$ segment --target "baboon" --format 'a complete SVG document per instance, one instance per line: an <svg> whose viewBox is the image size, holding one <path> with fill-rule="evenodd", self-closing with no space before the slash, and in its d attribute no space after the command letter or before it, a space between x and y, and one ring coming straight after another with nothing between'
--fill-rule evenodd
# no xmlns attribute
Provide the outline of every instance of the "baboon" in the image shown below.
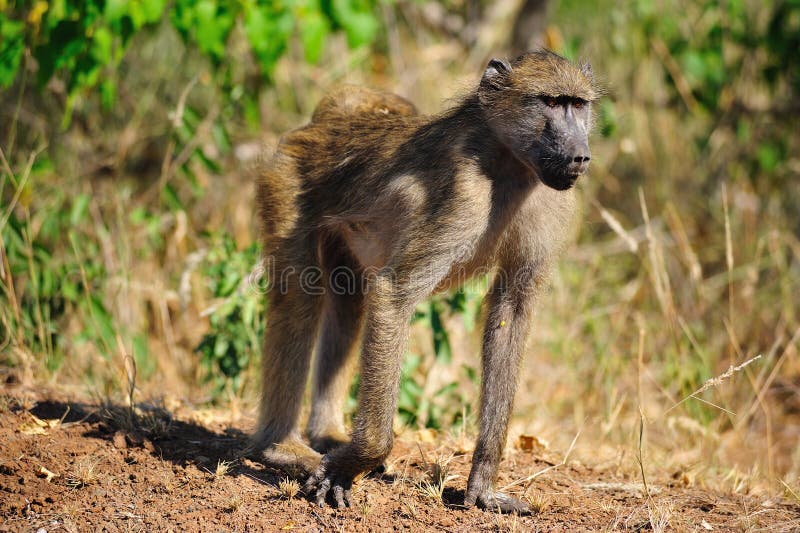
<svg viewBox="0 0 800 533"><path fill-rule="evenodd" d="M574 182L588 169L592 102L598 97L590 65L576 66L551 51L528 52L510 63L495 58L488 63L478 87L440 115L424 116L400 96L363 89L345 88L322 100L310 123L283 136L273 156L261 167L257 179L257 206L263 228L264 252L273 263L276 280L270 284L264 352L259 427L254 439L266 464L309 472L305 492L321 506L329 496L337 507L352 505L351 484L355 476L380 466L393 446L392 424L397 402L401 365L414 306L433 293L491 269L495 276L487 296L483 338L480 426L464 503L502 512L529 513L529 505L494 488L516 387L519 364L535 301L549 269L565 245L575 213ZM342 408L351 379L354 355L361 348L357 412L349 436L343 427ZM304 443L297 422L315 346L311 413L305 430L311 446ZM334 281L336 273L345 272L366 283L344 290Z"/></svg>

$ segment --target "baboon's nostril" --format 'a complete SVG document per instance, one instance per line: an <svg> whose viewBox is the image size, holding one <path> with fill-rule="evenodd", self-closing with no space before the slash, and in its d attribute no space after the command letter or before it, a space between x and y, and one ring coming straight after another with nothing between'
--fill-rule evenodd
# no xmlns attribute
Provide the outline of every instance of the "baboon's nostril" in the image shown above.
<svg viewBox="0 0 800 533"><path fill-rule="evenodd" d="M590 160L590 156L577 156L572 160L576 163L580 163L587 162Z"/></svg>

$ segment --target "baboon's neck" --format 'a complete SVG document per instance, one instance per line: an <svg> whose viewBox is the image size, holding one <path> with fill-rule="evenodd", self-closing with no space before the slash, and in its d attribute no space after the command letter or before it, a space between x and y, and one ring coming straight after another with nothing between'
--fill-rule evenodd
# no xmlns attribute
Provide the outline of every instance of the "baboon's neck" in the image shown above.
<svg viewBox="0 0 800 533"><path fill-rule="evenodd" d="M463 143L465 155L477 161L486 175L494 181L517 181L519 186L535 184L538 180L535 174L530 168L515 157L513 153L490 126L478 99L477 93L471 93L461 103L445 115L446 127L457 132Z"/></svg>

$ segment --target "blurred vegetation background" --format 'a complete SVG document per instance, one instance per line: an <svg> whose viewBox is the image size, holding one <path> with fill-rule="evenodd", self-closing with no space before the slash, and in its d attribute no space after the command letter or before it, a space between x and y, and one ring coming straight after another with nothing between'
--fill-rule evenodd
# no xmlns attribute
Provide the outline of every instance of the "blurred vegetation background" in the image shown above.
<svg viewBox="0 0 800 533"><path fill-rule="evenodd" d="M432 114L475 85L487 60L544 45L572 59L590 59L607 95L598 105L591 174L579 183L585 213L578 239L556 272L537 319L525 364L510 439L531 434L563 451L580 431L575 456L603 468L636 472L640 466L684 483L742 491L800 492L800 139L800 1L649 0L581 2L573 0L449 0L441 3L411 0L0 0L0 376L5 382L93 393L101 398L124 399L135 362L137 398L225 406L236 416L253 414L264 301L250 277L258 258L248 166L283 132L305 122L325 89L346 81L396 91ZM399 418L407 427L473 432L478 393L480 284L420 305L402 379Z"/></svg>

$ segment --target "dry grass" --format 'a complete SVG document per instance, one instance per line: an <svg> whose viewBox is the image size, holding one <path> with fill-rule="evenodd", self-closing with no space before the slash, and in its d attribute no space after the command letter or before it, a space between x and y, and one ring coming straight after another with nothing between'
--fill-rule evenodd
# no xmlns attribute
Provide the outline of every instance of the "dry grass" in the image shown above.
<svg viewBox="0 0 800 533"><path fill-rule="evenodd" d="M214 471L214 476L215 480L221 479L227 475L231 472L231 468L234 462L230 461L219 460L216 467Z"/></svg>
<svg viewBox="0 0 800 533"><path fill-rule="evenodd" d="M538 514L546 513L550 508L552 502L550 497L542 493L538 493L531 497L527 498L527 500L531 507L533 513Z"/></svg>
<svg viewBox="0 0 800 533"><path fill-rule="evenodd" d="M653 533L663 533L668 530L670 524L670 520L675 511L671 503L667 502L656 503L651 500L648 504L648 513L650 525Z"/></svg>
<svg viewBox="0 0 800 533"><path fill-rule="evenodd" d="M98 470L101 460L93 457L83 457L74 464L71 470L65 477L67 485L75 489L83 488L98 482Z"/></svg>
<svg viewBox="0 0 800 533"><path fill-rule="evenodd" d="M417 487L418 491L425 497L438 501L442 501L442 496L447 483L457 478L457 476L451 475L449 471L449 465L454 457L452 453L445 456L437 456L432 462L428 462L420 449L424 465L425 477L418 482Z"/></svg>
<svg viewBox="0 0 800 533"><path fill-rule="evenodd" d="M301 486L297 480L286 477L279 482L278 487L281 496L285 498L290 500L294 498L299 494L301 490Z"/></svg>
<svg viewBox="0 0 800 533"><path fill-rule="evenodd" d="M229 498L225 507L225 511L230 513L234 513L238 511L242 506L244 502L240 494L235 494Z"/></svg>

